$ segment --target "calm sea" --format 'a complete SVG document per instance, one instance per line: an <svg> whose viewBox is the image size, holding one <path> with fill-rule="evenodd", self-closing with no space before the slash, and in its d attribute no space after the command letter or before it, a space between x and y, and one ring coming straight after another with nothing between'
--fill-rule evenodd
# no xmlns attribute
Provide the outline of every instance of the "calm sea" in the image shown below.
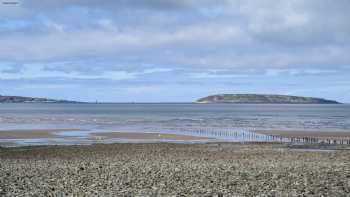
<svg viewBox="0 0 350 197"><path fill-rule="evenodd" d="M79 129L105 131L179 131L200 128L211 128L215 129L226 128L276 129L298 129L340 131L350 131L350 105L271 105L265 104L261 105L243 104L193 104L189 103L173 104L167 104L162 104L0 104L0 130L19 129L43 129L60 128Z"/></svg>

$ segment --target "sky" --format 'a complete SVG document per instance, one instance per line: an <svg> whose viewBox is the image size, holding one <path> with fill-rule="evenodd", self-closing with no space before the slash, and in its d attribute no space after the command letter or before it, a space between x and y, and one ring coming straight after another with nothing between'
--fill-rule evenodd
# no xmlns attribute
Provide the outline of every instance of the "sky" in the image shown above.
<svg viewBox="0 0 350 197"><path fill-rule="evenodd" d="M17 95L86 101L123 102L190 102L210 94L235 93L281 94L320 97L350 103L350 0L290 0L286 1L266 0L79 0L0 0L0 95Z"/></svg>

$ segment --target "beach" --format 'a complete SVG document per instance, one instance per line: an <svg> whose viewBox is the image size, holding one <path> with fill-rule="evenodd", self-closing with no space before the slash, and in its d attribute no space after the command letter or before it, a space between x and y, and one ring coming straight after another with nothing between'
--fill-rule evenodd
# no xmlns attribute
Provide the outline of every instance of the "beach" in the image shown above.
<svg viewBox="0 0 350 197"><path fill-rule="evenodd" d="M84 0L50 0L46 1L4 0L0 4L0 197L105 197L323 197L350 197L350 0L331 1L215 0Z"/></svg>
<svg viewBox="0 0 350 197"><path fill-rule="evenodd" d="M327 152L309 151L298 151L287 148L282 144L267 144L263 145L231 143L187 144L156 143L152 144L106 144L83 146L42 146L7 148L0 148L0 196L21 196L25 195L52 196L81 196L85 195L110 196L347 196L350 191L350 151L331 151Z"/></svg>
<svg viewBox="0 0 350 197"><path fill-rule="evenodd" d="M350 150L346 140L350 139L349 129L350 121L350 106L286 105L224 105L170 104L43 104L3 104L0 109L0 196L347 196L350 188ZM332 143L321 143L327 139L333 139ZM320 141L309 140L314 138ZM338 143L333 143L336 138Z"/></svg>

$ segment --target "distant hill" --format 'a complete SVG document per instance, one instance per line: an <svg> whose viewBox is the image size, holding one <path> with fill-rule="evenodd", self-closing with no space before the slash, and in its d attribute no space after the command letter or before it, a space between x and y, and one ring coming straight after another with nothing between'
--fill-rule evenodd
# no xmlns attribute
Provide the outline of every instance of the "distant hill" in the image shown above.
<svg viewBox="0 0 350 197"><path fill-rule="evenodd" d="M78 103L74 101L63 100L59 100L44 98L27 97L17 96L4 96L0 95L0 103Z"/></svg>
<svg viewBox="0 0 350 197"><path fill-rule="evenodd" d="M305 97L297 96L277 95L255 94L221 94L217 95L213 95L202 98L197 100L196 103L227 103L250 104L340 104L339 102L331 100L328 100L320 98Z"/></svg>

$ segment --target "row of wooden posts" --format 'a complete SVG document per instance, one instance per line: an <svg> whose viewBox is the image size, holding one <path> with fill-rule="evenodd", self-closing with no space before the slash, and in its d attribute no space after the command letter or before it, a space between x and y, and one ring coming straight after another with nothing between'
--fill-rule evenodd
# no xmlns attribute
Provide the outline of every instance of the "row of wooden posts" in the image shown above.
<svg viewBox="0 0 350 197"><path fill-rule="evenodd" d="M205 136L222 138L227 139L238 139L252 141L256 140L259 141L272 141L274 137L260 134L251 131L238 129L236 130L227 130L215 129L202 128L198 129L195 129L188 131L189 133L201 136Z"/></svg>
<svg viewBox="0 0 350 197"><path fill-rule="evenodd" d="M201 136L213 137L225 139L232 140L255 142L275 142L296 143L315 144L319 143L330 144L343 144L350 145L350 138L346 138L342 139L341 138L337 138L311 137L313 136L305 137L287 137L272 135L266 135L257 133L249 129L227 129L205 128L199 128L195 129L187 130L189 133Z"/></svg>
<svg viewBox="0 0 350 197"><path fill-rule="evenodd" d="M308 137L292 137L291 139L290 137L290 142L295 142L306 143L310 144L309 143L315 144L317 143L334 144L338 144L345 145L343 144L350 145L350 139L344 138L346 139L336 138L338 139L332 138L326 138Z"/></svg>

